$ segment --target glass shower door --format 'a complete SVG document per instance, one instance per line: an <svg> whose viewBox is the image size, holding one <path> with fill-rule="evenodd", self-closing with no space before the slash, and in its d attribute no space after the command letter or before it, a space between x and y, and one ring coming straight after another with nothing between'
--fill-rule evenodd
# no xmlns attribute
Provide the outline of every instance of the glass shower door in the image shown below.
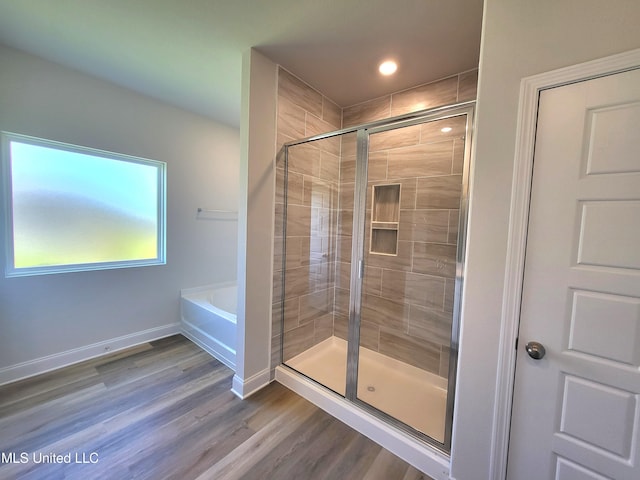
<svg viewBox="0 0 640 480"><path fill-rule="evenodd" d="M278 175L284 186L282 198L276 200L281 223L278 251L283 252L279 266L283 282L279 285L282 363L388 422L446 452L450 450L457 352L459 305L462 283L468 165L470 149L468 141L473 105L465 104L365 125L287 144L284 169Z"/></svg>
<svg viewBox="0 0 640 480"><path fill-rule="evenodd" d="M453 398L448 387L454 369L455 355L451 343L454 323L457 278L460 255L458 234L465 189L464 168L467 114L413 123L369 129L366 176L365 199L362 288L358 337L356 399L389 416L392 422L403 424L444 446L449 443Z"/></svg>
<svg viewBox="0 0 640 480"><path fill-rule="evenodd" d="M283 363L341 395L345 395L346 383L348 305L351 262L351 238L353 226L353 170L355 163L355 132L306 142L288 147L285 173L284 225L283 244L284 255L283 270L283 314L282 357Z"/></svg>

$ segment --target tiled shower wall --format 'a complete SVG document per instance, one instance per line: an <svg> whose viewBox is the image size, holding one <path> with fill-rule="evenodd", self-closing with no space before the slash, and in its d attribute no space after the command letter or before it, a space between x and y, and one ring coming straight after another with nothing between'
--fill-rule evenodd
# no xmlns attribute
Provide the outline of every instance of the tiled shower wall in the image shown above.
<svg viewBox="0 0 640 480"><path fill-rule="evenodd" d="M283 241L284 159L281 147L284 143L341 128L341 108L283 69L279 69L278 90L277 145L280 152L276 160L276 188L274 260L274 275L272 343L272 371L279 362L281 339L281 316L284 307L286 337L284 359L290 358L332 335L335 285L335 245L329 241L334 235L338 201L340 140L336 138L290 148L287 186L288 205L286 251L286 285L284 306L282 302Z"/></svg>
<svg viewBox="0 0 640 480"><path fill-rule="evenodd" d="M440 375L447 376L455 266L455 249L463 148L463 128L460 118L451 122L453 130L445 135L439 131L444 125L433 123L375 135L371 137L367 209L371 208L371 188L373 184L398 183L402 184L398 256L367 255L361 333L361 345ZM288 186L287 265L287 291L285 295L285 361L331 335L346 338L350 248L355 166L355 135L351 134L337 142L333 139L290 149ZM415 111L475 99L477 71L468 72L340 110L336 105L284 70L280 70L278 98L278 144L339 128L341 119L345 127ZM277 158L276 230L272 354L272 367L278 364L281 341L282 223L284 177L283 158ZM366 247L368 252L370 210L368 210Z"/></svg>
<svg viewBox="0 0 640 480"><path fill-rule="evenodd" d="M365 242L365 272L361 316L360 345L447 378L456 266L456 250L464 154L465 116L460 116L370 135ZM372 186L400 184L400 192L397 255L370 253ZM346 339L350 265L348 257L339 257L336 297L335 334ZM341 219L349 216L353 206L355 149L349 146L344 152L340 190ZM441 133L444 126L452 128L451 132Z"/></svg>

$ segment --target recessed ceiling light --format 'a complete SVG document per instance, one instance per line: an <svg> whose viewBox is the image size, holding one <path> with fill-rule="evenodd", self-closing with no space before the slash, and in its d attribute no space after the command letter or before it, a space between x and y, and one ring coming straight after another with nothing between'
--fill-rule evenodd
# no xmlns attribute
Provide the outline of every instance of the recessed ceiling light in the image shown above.
<svg viewBox="0 0 640 480"><path fill-rule="evenodd" d="M445 127L441 129L441 132L446 133L448 133L452 131L452 128L450 127Z"/></svg>
<svg viewBox="0 0 640 480"><path fill-rule="evenodd" d="M391 60L388 60L383 62L379 65L379 71L381 74L386 76L391 75L396 72L397 68L397 63Z"/></svg>

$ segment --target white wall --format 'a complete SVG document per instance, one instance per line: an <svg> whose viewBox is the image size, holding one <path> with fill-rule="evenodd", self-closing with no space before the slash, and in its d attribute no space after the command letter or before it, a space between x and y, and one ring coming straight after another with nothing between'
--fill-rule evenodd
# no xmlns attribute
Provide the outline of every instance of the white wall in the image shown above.
<svg viewBox="0 0 640 480"><path fill-rule="evenodd" d="M34 363L36 359L126 336L117 346L174 331L179 318L179 289L236 279L237 223L196 219L196 208L203 207L236 210L238 201L239 151L239 130L224 126L207 118L184 111L94 78L0 45L0 129L54 140L167 162L167 265L160 266L15 278L7 279L0 273L0 383L17 374L28 373L63 360L76 360L85 355L97 353L95 348Z"/></svg>
<svg viewBox="0 0 640 480"><path fill-rule="evenodd" d="M452 476L459 480L480 480L489 478L493 415L506 252L520 80L525 77L640 47L640 3L636 0L486 0L479 77L477 124L472 177L471 206L459 368L456 419L452 457Z"/></svg>
<svg viewBox="0 0 640 480"><path fill-rule="evenodd" d="M241 147L238 267L238 308L237 312L238 340L236 350L236 373L233 380L233 391L243 399L270 382L271 312L273 260L275 181L277 66L263 55L252 49L245 52L243 56L241 126Z"/></svg>

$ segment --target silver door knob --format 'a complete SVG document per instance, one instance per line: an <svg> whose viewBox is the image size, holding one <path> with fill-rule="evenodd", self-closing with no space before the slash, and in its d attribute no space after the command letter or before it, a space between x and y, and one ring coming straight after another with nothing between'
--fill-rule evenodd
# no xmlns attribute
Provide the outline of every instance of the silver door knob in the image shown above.
<svg viewBox="0 0 640 480"><path fill-rule="evenodd" d="M541 343L535 341L531 341L526 344L525 348L528 354L532 359L537 360L541 359L546 355L546 351L544 347Z"/></svg>

